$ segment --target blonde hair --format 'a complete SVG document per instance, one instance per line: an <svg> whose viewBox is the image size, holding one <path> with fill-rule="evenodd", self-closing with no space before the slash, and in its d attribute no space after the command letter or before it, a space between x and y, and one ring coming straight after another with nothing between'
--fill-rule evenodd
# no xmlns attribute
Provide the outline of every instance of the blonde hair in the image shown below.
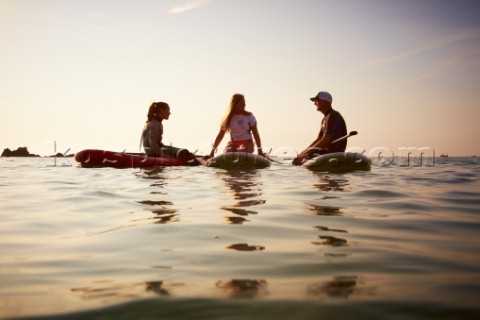
<svg viewBox="0 0 480 320"><path fill-rule="evenodd" d="M221 129L225 131L229 131L230 129L230 122L234 114L235 106L243 100L245 102L245 98L243 94L235 93L232 97L228 108L221 122ZM242 114L249 115L252 113L245 110Z"/></svg>

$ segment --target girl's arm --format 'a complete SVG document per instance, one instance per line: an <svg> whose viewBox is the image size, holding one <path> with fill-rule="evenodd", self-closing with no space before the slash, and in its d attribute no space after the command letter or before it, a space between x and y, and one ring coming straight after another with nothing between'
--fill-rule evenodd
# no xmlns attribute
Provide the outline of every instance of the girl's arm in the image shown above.
<svg viewBox="0 0 480 320"><path fill-rule="evenodd" d="M148 135L150 147L154 150L155 154L159 156L162 153L161 150L162 145L161 140L161 130L159 126L159 123L155 121L151 121L149 124L149 135Z"/></svg>

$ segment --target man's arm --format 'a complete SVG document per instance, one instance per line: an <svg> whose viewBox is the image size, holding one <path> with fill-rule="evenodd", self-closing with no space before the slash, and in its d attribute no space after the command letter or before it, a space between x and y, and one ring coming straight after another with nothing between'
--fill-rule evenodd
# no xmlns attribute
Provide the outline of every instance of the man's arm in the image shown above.
<svg viewBox="0 0 480 320"><path fill-rule="evenodd" d="M331 138L331 135L328 135L327 138L325 134L321 136L323 137L319 137L312 142L309 146L298 155L299 157L304 156L305 156L313 149L317 149L326 148L323 146L327 146Z"/></svg>
<svg viewBox="0 0 480 320"><path fill-rule="evenodd" d="M310 149L322 149L327 148L331 140L332 136L331 134L325 133L314 142L309 148Z"/></svg>

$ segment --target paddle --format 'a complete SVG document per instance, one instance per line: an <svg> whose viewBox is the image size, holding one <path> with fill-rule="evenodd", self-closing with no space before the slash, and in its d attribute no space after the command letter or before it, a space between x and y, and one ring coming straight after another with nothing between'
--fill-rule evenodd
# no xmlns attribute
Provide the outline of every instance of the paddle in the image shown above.
<svg viewBox="0 0 480 320"><path fill-rule="evenodd" d="M331 144L336 143L345 139L346 139L351 136L357 135L359 133L356 131L351 131L350 133L331 142Z"/></svg>
<svg viewBox="0 0 480 320"><path fill-rule="evenodd" d="M263 156L264 157L269 160L273 162L280 163L278 164L283 164L283 163L274 159L273 159L269 156L272 150L272 148L271 148L268 153L264 153Z"/></svg>
<svg viewBox="0 0 480 320"><path fill-rule="evenodd" d="M273 162L280 163L278 164L283 164L283 163L272 158L268 155L266 154L264 154L264 157L269 160Z"/></svg>

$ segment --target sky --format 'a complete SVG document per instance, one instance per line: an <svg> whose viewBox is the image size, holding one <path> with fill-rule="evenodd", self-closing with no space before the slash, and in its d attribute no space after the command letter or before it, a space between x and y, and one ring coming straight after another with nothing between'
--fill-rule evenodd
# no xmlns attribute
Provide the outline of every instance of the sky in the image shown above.
<svg viewBox="0 0 480 320"><path fill-rule="evenodd" d="M12 0L0 0L0 149L26 146L32 154L49 155L55 151L73 153L85 149L139 152L140 137L150 103L164 101L171 106L171 118L164 122L164 143L208 154L232 95L239 92L245 95L247 108L256 116L264 150L280 156L300 152L316 138L323 116L309 99L319 91L329 91L333 97L333 107L344 116L349 131L358 131L358 135L349 138L347 149L373 156L380 152L403 156L410 151L461 156L480 155L480 2L476 0L340 0ZM220 150L228 141L225 136Z"/></svg>

